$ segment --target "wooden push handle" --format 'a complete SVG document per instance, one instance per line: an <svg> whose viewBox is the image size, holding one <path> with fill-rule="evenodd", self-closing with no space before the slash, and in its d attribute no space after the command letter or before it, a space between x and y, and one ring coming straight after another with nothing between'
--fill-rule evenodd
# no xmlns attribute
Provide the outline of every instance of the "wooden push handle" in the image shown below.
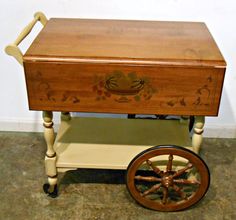
<svg viewBox="0 0 236 220"><path fill-rule="evenodd" d="M21 51L18 46L26 37L31 31L36 23L38 22L36 21L40 21L43 26L47 23L47 19L45 15L41 12L38 12L34 14L34 18L22 31L17 38L13 43L6 46L5 51L7 54L13 56L22 66L23 64L23 55Z"/></svg>

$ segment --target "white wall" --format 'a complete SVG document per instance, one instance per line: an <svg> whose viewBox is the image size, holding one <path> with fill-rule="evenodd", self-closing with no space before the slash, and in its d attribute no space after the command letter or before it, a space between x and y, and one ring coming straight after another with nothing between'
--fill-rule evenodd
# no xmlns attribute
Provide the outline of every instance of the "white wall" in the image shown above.
<svg viewBox="0 0 236 220"><path fill-rule="evenodd" d="M228 64L225 81L220 110L219 117L213 118L207 118L205 136L230 137L236 137L236 100L235 96L236 92L236 25L232 22L236 20L236 4L234 0L153 0L23 0L1 0L0 17L0 26L1 30L0 41L0 106L0 130L19 130L36 131L41 129L41 113L28 110L27 98L23 70L15 60L5 54L3 50L6 45L14 40L23 27L32 19L34 12L38 11L42 11L46 14L48 18L53 17L100 18L152 20L198 21L202 21L206 23L223 54ZM40 29L40 25L37 25L36 30L21 46L23 52ZM56 120L59 119L57 114Z"/></svg>

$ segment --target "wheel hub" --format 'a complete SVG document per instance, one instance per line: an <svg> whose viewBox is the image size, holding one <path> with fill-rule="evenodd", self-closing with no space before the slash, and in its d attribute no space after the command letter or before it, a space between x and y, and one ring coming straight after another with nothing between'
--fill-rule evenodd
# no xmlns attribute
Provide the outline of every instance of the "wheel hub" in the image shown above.
<svg viewBox="0 0 236 220"><path fill-rule="evenodd" d="M172 187L174 183L173 180L173 176L168 174L164 176L161 178L161 183L164 187L169 188L171 185Z"/></svg>

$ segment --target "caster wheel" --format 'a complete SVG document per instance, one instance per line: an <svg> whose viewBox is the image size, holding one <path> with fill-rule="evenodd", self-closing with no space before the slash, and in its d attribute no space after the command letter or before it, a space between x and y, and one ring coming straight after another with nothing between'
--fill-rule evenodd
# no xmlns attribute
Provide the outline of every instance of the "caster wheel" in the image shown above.
<svg viewBox="0 0 236 220"><path fill-rule="evenodd" d="M46 194L50 197L52 198L56 198L58 195L58 189L57 185L54 186L54 190L51 192L49 191L50 187L51 186L47 183L46 182L43 186L43 189L45 193Z"/></svg>
<svg viewBox="0 0 236 220"><path fill-rule="evenodd" d="M182 147L174 146L156 146L146 150L137 155L130 163L127 169L126 180L127 189L131 195L138 203L147 208L160 211L177 211L185 209L195 204L203 198L208 189L210 182L210 175L208 167L202 159L195 153Z"/></svg>

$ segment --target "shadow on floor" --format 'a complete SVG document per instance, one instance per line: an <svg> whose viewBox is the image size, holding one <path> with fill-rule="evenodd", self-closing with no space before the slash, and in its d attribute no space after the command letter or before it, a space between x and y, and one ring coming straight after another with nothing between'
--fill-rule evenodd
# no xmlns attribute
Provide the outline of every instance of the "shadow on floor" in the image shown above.
<svg viewBox="0 0 236 220"><path fill-rule="evenodd" d="M85 183L95 183L114 184L125 184L125 175L126 171L124 170L116 170L98 169L76 169L78 170L70 171L66 172L62 178L60 182L60 184L66 184Z"/></svg>

